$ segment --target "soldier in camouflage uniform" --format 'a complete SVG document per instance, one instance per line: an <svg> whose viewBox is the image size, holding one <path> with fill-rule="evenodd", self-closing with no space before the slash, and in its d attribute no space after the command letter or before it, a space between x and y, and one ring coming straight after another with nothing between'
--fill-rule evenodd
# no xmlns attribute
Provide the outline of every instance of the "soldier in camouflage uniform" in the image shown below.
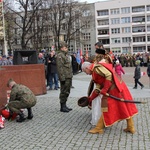
<svg viewBox="0 0 150 150"><path fill-rule="evenodd" d="M28 112L28 117L26 118L30 119L34 118L33 117L31 106L32 108L36 103L36 98L32 91L27 87L23 85L19 84L15 84L17 83L11 79L10 78L7 84L7 86L11 89L10 98L8 105L7 105L10 111L10 115L12 114L11 112L14 112L18 114L19 116L19 118L15 121L19 122L23 122L25 119L23 112L22 113L21 109L27 108Z"/></svg>
<svg viewBox="0 0 150 150"><path fill-rule="evenodd" d="M72 66L70 56L68 55L68 51L67 44L65 43L60 43L60 50L56 57L57 69L60 82L60 96L59 94L61 108L60 109L61 112L68 112L72 110L72 109L67 107L66 104L68 97L70 93L72 82L73 73L72 72Z"/></svg>

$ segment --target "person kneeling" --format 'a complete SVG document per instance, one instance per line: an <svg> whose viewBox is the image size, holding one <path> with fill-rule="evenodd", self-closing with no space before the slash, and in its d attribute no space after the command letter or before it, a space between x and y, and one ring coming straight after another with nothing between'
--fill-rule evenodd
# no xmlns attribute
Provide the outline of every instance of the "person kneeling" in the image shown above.
<svg viewBox="0 0 150 150"><path fill-rule="evenodd" d="M10 95L10 99L8 104L7 105L8 108L10 112L10 117L14 112L18 114L19 116L16 121L18 122L22 122L25 121L26 117L25 119L24 114L22 110L20 109L24 109L26 108L28 112L28 116L27 119L32 119L33 117L32 111L32 107L35 106L37 100L36 97L32 91L26 86L21 84L17 84L13 79L9 79L7 83L7 87L9 87L11 91Z"/></svg>

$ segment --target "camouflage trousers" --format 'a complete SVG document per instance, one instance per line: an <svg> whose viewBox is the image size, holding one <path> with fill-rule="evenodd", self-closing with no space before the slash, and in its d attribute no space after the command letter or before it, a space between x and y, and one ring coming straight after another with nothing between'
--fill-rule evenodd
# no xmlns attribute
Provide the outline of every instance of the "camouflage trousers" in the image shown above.
<svg viewBox="0 0 150 150"><path fill-rule="evenodd" d="M33 107L36 103L36 100L33 100L31 104L31 101L30 103L22 101L14 100L16 101L12 101L8 103L8 106L9 110L18 114L20 113L20 109L29 108Z"/></svg>
<svg viewBox="0 0 150 150"><path fill-rule="evenodd" d="M71 88L72 84L72 79L66 79L65 82L65 84L62 84L60 81L60 93L59 97L60 99L60 103L65 103L67 100L70 93Z"/></svg>

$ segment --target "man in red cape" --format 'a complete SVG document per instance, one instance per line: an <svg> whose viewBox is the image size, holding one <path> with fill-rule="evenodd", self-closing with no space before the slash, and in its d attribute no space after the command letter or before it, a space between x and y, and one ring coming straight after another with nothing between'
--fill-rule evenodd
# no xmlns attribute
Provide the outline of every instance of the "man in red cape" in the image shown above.
<svg viewBox="0 0 150 150"><path fill-rule="evenodd" d="M96 86L92 93L88 98L90 105L94 98L98 96L98 94L102 94L103 96L101 100L101 106L102 114L95 128L90 130L89 129L89 133L98 133L102 134L104 131L104 127L106 127L110 126L119 121L126 119L127 121L127 128L123 130L126 132L135 133L134 123L132 117L138 113L138 111L134 103L127 103L115 100L108 96L107 95L106 93L110 93L109 94L122 99L125 99L133 101L133 99L126 85L123 81L118 79L114 72L112 64L102 63L92 64L88 62L84 62L82 65L82 69L86 74L91 75L93 80L96 85Z"/></svg>

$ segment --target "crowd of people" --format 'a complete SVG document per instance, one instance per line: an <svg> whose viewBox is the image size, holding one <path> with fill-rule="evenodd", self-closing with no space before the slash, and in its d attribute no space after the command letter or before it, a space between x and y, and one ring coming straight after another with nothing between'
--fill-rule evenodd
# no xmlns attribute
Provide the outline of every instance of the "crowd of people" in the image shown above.
<svg viewBox="0 0 150 150"><path fill-rule="evenodd" d="M136 60L140 60L140 66L142 66L147 67L148 65L149 62L150 64L150 56L149 52L144 52L146 53L142 53L126 54L118 54L112 55L112 59L113 59L115 65L116 60L120 60L119 61L123 68L124 67L135 67L136 65Z"/></svg>
<svg viewBox="0 0 150 150"><path fill-rule="evenodd" d="M13 65L13 56L12 55L6 56L7 55L4 55L0 56L0 66Z"/></svg>

